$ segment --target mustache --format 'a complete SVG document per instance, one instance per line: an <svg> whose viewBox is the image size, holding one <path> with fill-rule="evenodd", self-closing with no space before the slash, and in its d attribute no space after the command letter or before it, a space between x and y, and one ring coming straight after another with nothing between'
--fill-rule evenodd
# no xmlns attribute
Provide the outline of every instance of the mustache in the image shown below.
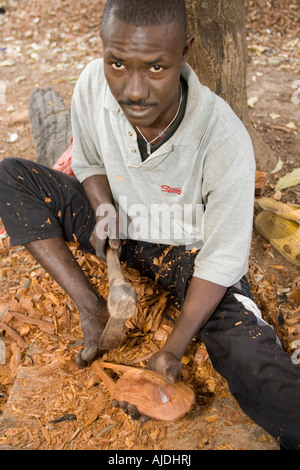
<svg viewBox="0 0 300 470"><path fill-rule="evenodd" d="M122 105L129 107L135 107L144 108L153 107L157 106L157 103L147 103L143 100L134 101L130 99L126 100L119 101L119 104Z"/></svg>

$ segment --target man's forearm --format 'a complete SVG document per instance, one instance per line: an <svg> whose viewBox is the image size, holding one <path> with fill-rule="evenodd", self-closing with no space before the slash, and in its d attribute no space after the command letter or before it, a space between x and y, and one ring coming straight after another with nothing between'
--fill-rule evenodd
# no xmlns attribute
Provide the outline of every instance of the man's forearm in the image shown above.
<svg viewBox="0 0 300 470"><path fill-rule="evenodd" d="M192 339L197 332L209 319L225 295L227 288L199 278L193 277L190 284L183 308L171 334L170 335L166 343L162 349L173 353L180 360L182 356L185 352Z"/></svg>
<svg viewBox="0 0 300 470"><path fill-rule="evenodd" d="M99 205L103 204L112 203L112 195L108 180L105 175L95 175L88 178L81 183L96 215Z"/></svg>
<svg viewBox="0 0 300 470"><path fill-rule="evenodd" d="M114 249L118 248L120 255L119 226L119 217L113 204L112 195L108 180L105 175L95 175L83 181L82 185L94 211L96 220L95 226L92 234L90 238L90 242L94 248L98 256L105 261L106 259L106 255L107 241Z"/></svg>

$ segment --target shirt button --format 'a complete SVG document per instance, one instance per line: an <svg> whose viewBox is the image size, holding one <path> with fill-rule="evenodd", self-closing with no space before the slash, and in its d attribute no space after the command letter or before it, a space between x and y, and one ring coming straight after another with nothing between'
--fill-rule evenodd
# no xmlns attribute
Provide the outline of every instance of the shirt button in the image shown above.
<svg viewBox="0 0 300 470"><path fill-rule="evenodd" d="M131 150L132 153L136 153L136 150L134 149Z"/></svg>
<svg viewBox="0 0 300 470"><path fill-rule="evenodd" d="M131 131L129 131L128 134L130 136L132 136L133 135Z"/></svg>

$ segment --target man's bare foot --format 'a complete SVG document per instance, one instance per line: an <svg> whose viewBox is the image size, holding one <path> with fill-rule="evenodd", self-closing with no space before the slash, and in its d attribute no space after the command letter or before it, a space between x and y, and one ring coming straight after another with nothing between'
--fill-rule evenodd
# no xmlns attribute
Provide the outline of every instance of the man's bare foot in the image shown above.
<svg viewBox="0 0 300 470"><path fill-rule="evenodd" d="M100 299L96 307L84 308L79 309L82 330L84 335L85 343L84 349L78 353L76 361L78 367L83 368L88 366L101 355L104 351L99 348L100 339L106 325L109 315L106 303L103 299Z"/></svg>

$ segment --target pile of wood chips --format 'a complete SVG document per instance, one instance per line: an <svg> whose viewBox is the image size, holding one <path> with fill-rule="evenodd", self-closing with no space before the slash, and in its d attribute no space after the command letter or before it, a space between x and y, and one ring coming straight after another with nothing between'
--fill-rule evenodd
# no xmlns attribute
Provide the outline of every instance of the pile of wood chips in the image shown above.
<svg viewBox="0 0 300 470"><path fill-rule="evenodd" d="M0 299L0 447L32 449L162 449L166 436L194 426L193 419L201 413L201 423L206 426L199 434L198 447L205 446L209 440L214 440L224 425L224 416L221 420L220 410L213 414L211 405L217 397L222 404L230 395L227 384L213 368L204 345L194 339L182 360L183 364L182 380L194 390L197 398L190 413L178 424L150 421L142 425L111 406L111 398L105 385L90 368L80 369L76 366L76 355L83 346L83 341L78 312L71 300L49 275L31 256L23 246L11 248L8 238L0 238L0 274L1 278ZM144 368L152 354L160 350L171 331L179 313L169 301L167 293L149 279L141 276L138 270L123 268L126 279L135 286L138 301L134 317L126 322L126 338L119 350L105 353L102 360ZM300 324L299 278L286 292L281 291L274 275L266 273L256 262L252 261L249 274L254 297L266 320L275 327L276 332L287 350L292 352L293 342L300 338ZM93 255L80 252L75 244L70 244L70 248L90 281L105 299L108 295L107 265ZM232 417L238 412L233 403L229 402L230 417L225 420L231 426ZM249 429L250 419L238 415L237 422L243 423L242 429ZM117 381L118 374L108 371L112 378ZM279 271L284 267L278 265L274 267Z"/></svg>
<svg viewBox="0 0 300 470"><path fill-rule="evenodd" d="M268 271L263 270L254 260L250 265L250 269L249 274L252 292L255 301L261 310L263 318L273 327L281 342L285 350L292 356L296 344L298 349L300 345L300 276L296 275L293 279L290 279L287 287L278 282L277 278L274 272L285 272L286 268L285 265L277 264L270 264Z"/></svg>
<svg viewBox="0 0 300 470"><path fill-rule="evenodd" d="M154 448L166 433L167 427L154 421L144 424L145 432L140 434L139 424L111 406L111 399L105 386L90 368L82 370L76 366L76 355L83 346L83 340L78 313L72 301L41 266L31 256L23 246L11 248L8 238L0 238L0 275L2 281L0 291L0 410L3 414L4 423L0 429L0 445L34 449L61 449L65 448L106 449ZM125 277L136 289L138 301L134 317L126 322L126 339L119 350L106 353L101 358L106 361L143 368L153 353L158 352L172 330L178 311L168 301L168 294L147 278L141 277L138 271L124 268ZM226 383L214 370L204 346L194 340L183 358L183 381L197 392L198 405L204 406L217 394L229 395ZM96 256L80 252L74 244L70 244L70 248L90 281L105 299L108 294L107 267ZM114 373L110 372L115 381L119 377ZM10 395L14 398L10 404Z"/></svg>
<svg viewBox="0 0 300 470"><path fill-rule="evenodd" d="M169 449L181 442L181 435L189 435L189 428L197 442L191 442L192 448L206 447L227 429L237 432L231 422L241 423L241 432L250 428L251 421L239 410L229 392L227 384L213 368L204 345L194 339L182 360L183 366L182 380L195 391L196 402L189 413L177 423L166 423L152 420L142 425L111 405L111 398L105 385L90 368L78 369L76 362L76 355L84 345L78 312L71 300L42 267L31 256L24 247L10 247L9 238L0 238L0 363L0 449L6 446L27 449L117 449ZM153 353L159 351L170 333L179 313L169 301L167 293L146 277L142 277L138 271L123 266L125 278L136 288L138 302L134 317L126 322L125 341L119 350L107 352L101 357L104 361L144 368ZM292 354L294 341L300 340L300 319L299 278L295 279L288 289L279 285L277 277L270 271L264 270L252 259L249 274L254 299L268 322L273 325L286 350ZM93 255L81 253L75 244L70 244L70 248L90 281L105 299L108 295L107 265ZM231 441L218 446L236 449ZM247 446L257 431L256 427L248 437ZM277 265L271 267L279 272L283 270L285 266ZM114 381L119 377L115 372L108 371ZM197 417L197 436L193 431ZM262 436L268 444L270 437ZM190 445L184 440L183 446Z"/></svg>

